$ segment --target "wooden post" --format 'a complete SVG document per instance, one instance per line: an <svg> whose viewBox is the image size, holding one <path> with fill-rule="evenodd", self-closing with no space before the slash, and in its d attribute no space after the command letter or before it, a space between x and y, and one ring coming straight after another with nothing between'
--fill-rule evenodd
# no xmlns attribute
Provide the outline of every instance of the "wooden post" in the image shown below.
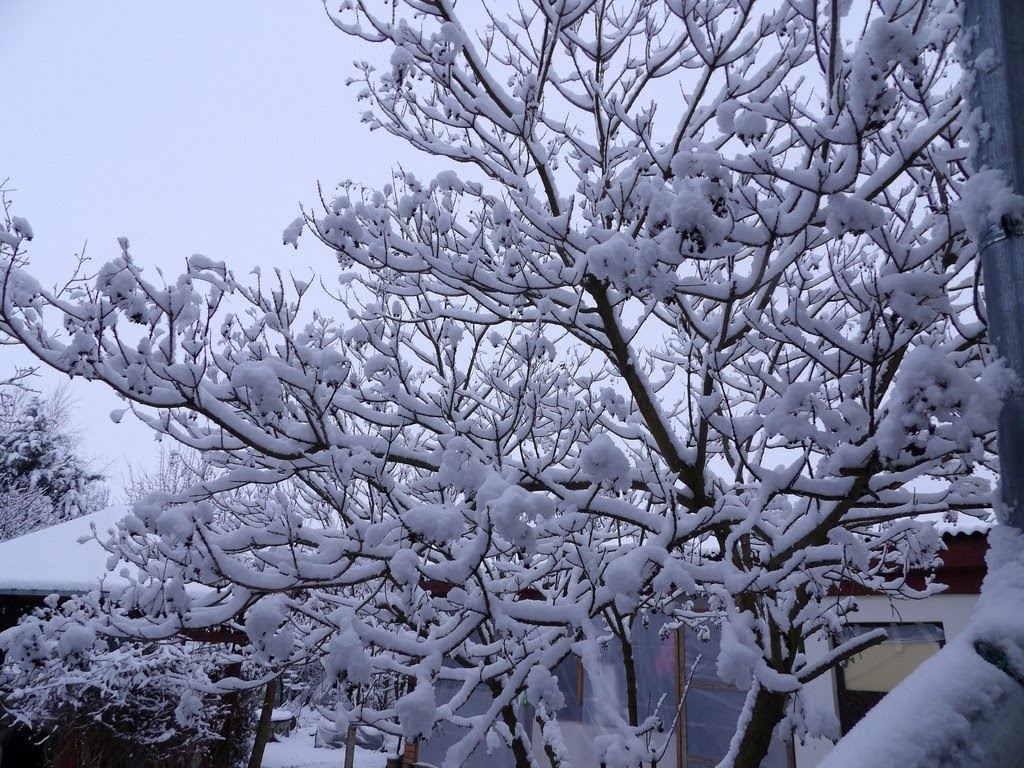
<svg viewBox="0 0 1024 768"><path fill-rule="evenodd" d="M272 724L272 716L279 684L279 677L275 677L266 684L264 701L249 763L247 768L261 768L265 747L270 735Z"/></svg>

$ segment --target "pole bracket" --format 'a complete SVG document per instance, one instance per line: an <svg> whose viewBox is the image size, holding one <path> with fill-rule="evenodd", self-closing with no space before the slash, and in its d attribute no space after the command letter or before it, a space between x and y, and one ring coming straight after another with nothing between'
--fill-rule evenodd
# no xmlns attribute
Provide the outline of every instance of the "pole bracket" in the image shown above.
<svg viewBox="0 0 1024 768"><path fill-rule="evenodd" d="M1024 236L1024 221L1014 217L1004 215L999 222L991 226L983 233L978 246L979 253L991 246L999 242L1015 237Z"/></svg>
<svg viewBox="0 0 1024 768"><path fill-rule="evenodd" d="M1006 652L1001 648L994 644L984 640L979 640L974 643L975 650L981 658L1000 669L1022 686L1024 686L1024 676L1014 668L1010 661Z"/></svg>

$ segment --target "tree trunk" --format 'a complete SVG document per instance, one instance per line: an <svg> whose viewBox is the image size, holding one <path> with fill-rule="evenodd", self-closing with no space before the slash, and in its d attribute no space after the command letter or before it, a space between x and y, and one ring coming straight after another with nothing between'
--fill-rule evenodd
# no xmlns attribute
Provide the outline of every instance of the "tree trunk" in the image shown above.
<svg viewBox="0 0 1024 768"><path fill-rule="evenodd" d="M280 678L275 678L266 683L264 701L249 763L247 768L261 768L265 747L269 739L272 725L272 715Z"/></svg>
<svg viewBox="0 0 1024 768"><path fill-rule="evenodd" d="M769 691L761 687L757 692L750 717L742 736L733 768L759 768L769 749L774 729L784 716L786 700L786 694Z"/></svg>
<svg viewBox="0 0 1024 768"><path fill-rule="evenodd" d="M512 735L511 749L515 763L516 768L531 768L535 765L530 750L532 746L528 742L525 746L521 737L519 720L514 709L514 704L510 703L500 709L500 716ZM501 684L496 680L489 680L484 682L492 696L497 697L501 692Z"/></svg>
<svg viewBox="0 0 1024 768"><path fill-rule="evenodd" d="M636 669L631 638L627 638L624 631L620 639L621 643L626 685L627 711L628 723L635 728L639 725L638 683L636 675Z"/></svg>

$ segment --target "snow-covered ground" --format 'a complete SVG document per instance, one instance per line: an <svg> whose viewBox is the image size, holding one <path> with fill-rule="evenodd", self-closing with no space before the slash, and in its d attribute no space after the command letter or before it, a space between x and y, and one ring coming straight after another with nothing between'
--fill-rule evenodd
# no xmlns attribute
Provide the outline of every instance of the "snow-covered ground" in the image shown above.
<svg viewBox="0 0 1024 768"><path fill-rule="evenodd" d="M267 744L261 768L341 768L344 764L344 749L319 748L314 746L315 727L301 727L281 742L271 742ZM357 748L354 764L355 768L384 768L386 761L385 753Z"/></svg>

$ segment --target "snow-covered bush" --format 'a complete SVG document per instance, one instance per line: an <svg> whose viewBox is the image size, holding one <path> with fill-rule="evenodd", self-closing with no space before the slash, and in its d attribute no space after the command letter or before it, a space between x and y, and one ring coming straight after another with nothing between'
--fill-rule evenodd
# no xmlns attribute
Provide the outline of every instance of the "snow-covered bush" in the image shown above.
<svg viewBox="0 0 1024 768"><path fill-rule="evenodd" d="M976 252L957 205L965 179L961 96L952 48L961 24L956 0L752 3L746 0L531 1L493 7L429 0L377 4L348 0L331 17L338 29L384 48L386 66L362 65L355 80L367 123L456 168L426 180L402 171L380 191L344 183L322 211L287 227L283 240L293 246L304 229L335 250L341 272L341 305L309 311L310 284L283 276L247 287L222 263L194 255L185 274L169 284L147 280L126 242L92 281L80 280L64 295L47 291L22 265L25 232L12 222L4 236L3 329L53 367L107 383L157 431L204 453L217 476L182 492L141 500L110 546L139 576L109 620L118 631L153 637L235 620L249 638L251 658L273 669L317 657L340 682L358 687L383 670L416 682L395 704L359 711L363 720L412 739L445 720L466 728L446 760L456 766L478 745L509 745L521 766L530 765L530 723L519 705L524 693L572 653L590 669L609 640L624 652L626 700L601 748L626 763L650 760L650 722L631 675L633 627L658 612L677 622L701 620L700 603L724 624L720 671L748 694L725 765L757 766L779 724L805 734L803 684L823 671L801 653L805 637L838 627L855 604L831 591L841 580L890 594L919 595L899 575L934 562L940 538L918 515L986 514L999 377L985 367ZM543 729L552 760L568 760L550 716ZM492 694L485 711L467 716L465 704L482 685Z"/></svg>
<svg viewBox="0 0 1024 768"><path fill-rule="evenodd" d="M74 599L58 608L52 603L27 621L5 633L0 641L0 717L23 723L47 744L51 757L59 763L63 753L75 756L76 764L131 768L160 768L171 765L213 765L209 758L221 746L232 700L214 694L216 678L224 676L224 664L214 647L195 643L114 642L98 634L84 618L94 614L96 605Z"/></svg>

